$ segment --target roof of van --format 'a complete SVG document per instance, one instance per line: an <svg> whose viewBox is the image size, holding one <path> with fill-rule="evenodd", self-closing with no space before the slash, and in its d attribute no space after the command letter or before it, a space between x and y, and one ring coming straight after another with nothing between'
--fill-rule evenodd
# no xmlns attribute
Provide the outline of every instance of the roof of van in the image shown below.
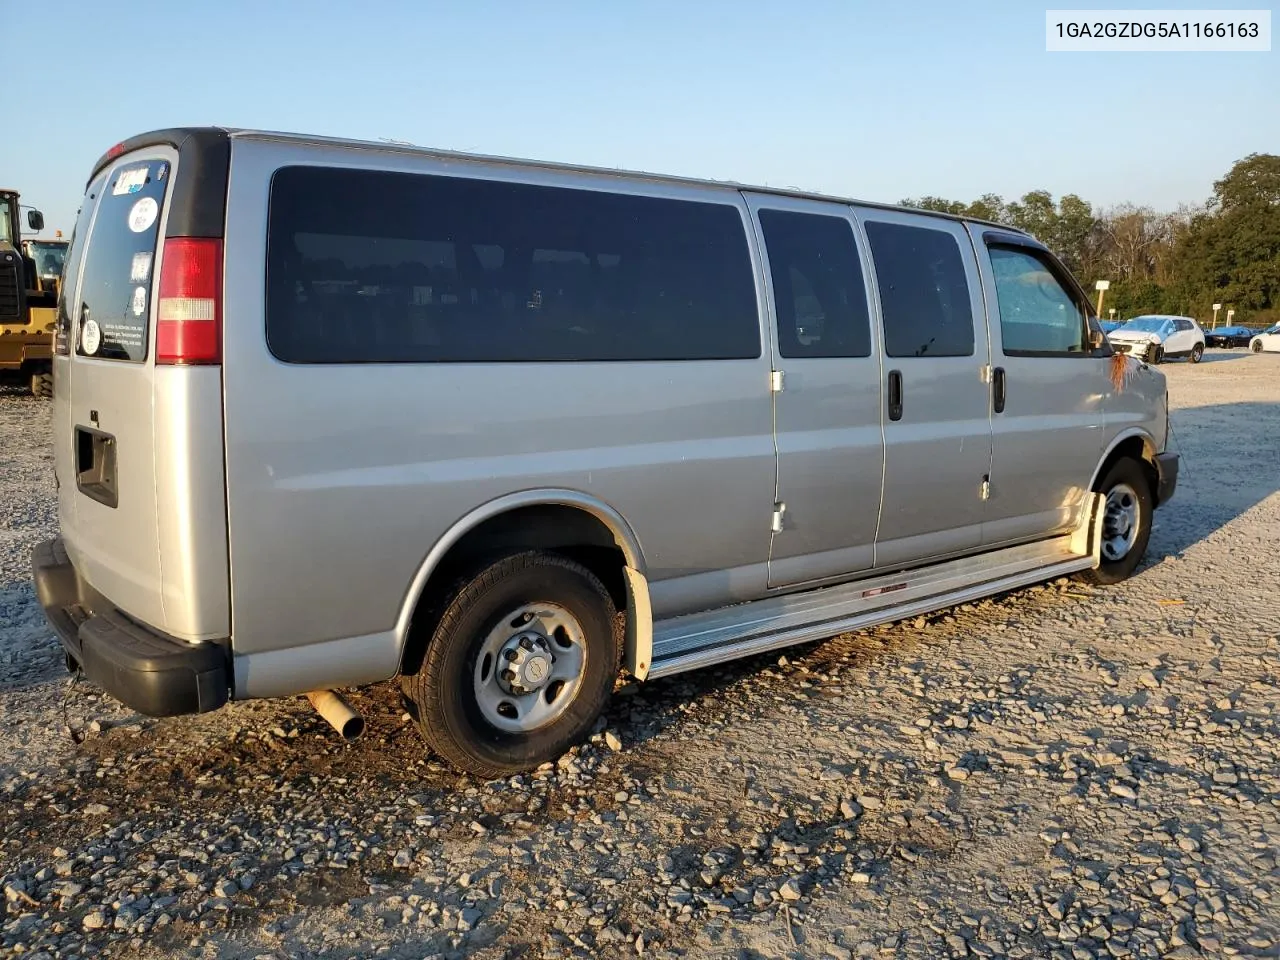
<svg viewBox="0 0 1280 960"><path fill-rule="evenodd" d="M401 141L372 141L275 131L226 127L188 127L152 131L128 139L114 146L99 159L89 177L90 182L105 165L118 156L146 146L168 144L178 147L186 140L207 138L210 134L233 138L279 140L307 144L355 147L390 153L418 155L447 160L491 163L607 177L629 177L654 182L708 187L822 201L854 204L881 209L915 213L956 221L983 224L1026 237L1032 236L1019 228L989 220L894 204L874 202L808 191L638 171L461 152L420 146Z"/></svg>

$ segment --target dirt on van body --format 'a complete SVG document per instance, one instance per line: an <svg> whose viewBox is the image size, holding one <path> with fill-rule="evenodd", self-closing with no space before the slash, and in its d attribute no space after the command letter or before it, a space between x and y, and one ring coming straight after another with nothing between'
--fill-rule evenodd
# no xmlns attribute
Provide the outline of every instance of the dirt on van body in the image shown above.
<svg viewBox="0 0 1280 960"><path fill-rule="evenodd" d="M938 615L621 691L594 741L538 774L484 785L427 757L390 683L353 694L370 723L364 739L345 745L301 700L237 704L211 715L155 721L137 716L84 683L69 682L29 586L28 549L56 529L47 404L14 394L0 399L0 955L36 957L831 957L1280 957L1280 357L1213 350L1201 365L1167 364L1183 471L1176 499L1157 514L1147 564L1132 581L1107 589L1060 581Z"/></svg>

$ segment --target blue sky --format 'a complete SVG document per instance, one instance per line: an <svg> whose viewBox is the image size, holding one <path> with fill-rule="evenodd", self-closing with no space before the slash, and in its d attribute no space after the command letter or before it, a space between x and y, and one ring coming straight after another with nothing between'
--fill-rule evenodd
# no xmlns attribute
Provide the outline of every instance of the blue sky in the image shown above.
<svg viewBox="0 0 1280 960"><path fill-rule="evenodd" d="M56 6L2 0L6 36L19 42L18 76L8 82L10 119L0 136L0 178L45 212L49 227L69 231L89 167L108 146L129 135L163 126L223 124L366 138L390 138L447 148L790 186L889 202L926 193L967 200L989 191L1012 197L1037 188L1078 193L1101 207L1127 200L1166 209L1201 201L1234 161L1254 151L1280 151L1280 54L1051 54L1044 51L1044 7L1030 2L932 2L648 0L644 2L335 0L190 0L180 3L102 5L74 0Z"/></svg>

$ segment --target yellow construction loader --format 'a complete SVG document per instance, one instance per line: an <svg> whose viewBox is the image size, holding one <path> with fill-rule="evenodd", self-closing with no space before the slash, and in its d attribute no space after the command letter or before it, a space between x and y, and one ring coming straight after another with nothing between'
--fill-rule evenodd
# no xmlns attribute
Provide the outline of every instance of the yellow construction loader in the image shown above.
<svg viewBox="0 0 1280 960"><path fill-rule="evenodd" d="M65 256L65 245L59 253L60 241L22 240L19 223L19 195L16 191L0 189L0 382L15 380L27 386L37 397L52 397L53 338L59 285L61 281L61 258ZM27 225L33 233L44 228L43 215L37 210L28 210Z"/></svg>

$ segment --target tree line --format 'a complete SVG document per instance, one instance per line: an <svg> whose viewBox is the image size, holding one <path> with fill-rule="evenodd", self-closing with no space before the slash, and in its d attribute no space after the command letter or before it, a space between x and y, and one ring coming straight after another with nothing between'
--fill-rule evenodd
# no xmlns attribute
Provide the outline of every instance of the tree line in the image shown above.
<svg viewBox="0 0 1280 960"><path fill-rule="evenodd" d="M1104 313L1115 307L1117 320L1147 313L1179 314L1209 322L1213 303L1223 304L1218 323L1224 323L1227 308L1235 310L1234 323L1261 327L1280 322L1280 155L1254 153L1236 162L1223 178L1215 182L1212 196L1200 206L1184 205L1169 213L1127 203L1099 210L1074 193L1056 199L1047 191L1035 190L1011 202L991 193L967 203L932 196L903 200L903 205L996 221L1026 230L1053 250L1092 294L1095 280L1111 280L1104 302Z"/></svg>

